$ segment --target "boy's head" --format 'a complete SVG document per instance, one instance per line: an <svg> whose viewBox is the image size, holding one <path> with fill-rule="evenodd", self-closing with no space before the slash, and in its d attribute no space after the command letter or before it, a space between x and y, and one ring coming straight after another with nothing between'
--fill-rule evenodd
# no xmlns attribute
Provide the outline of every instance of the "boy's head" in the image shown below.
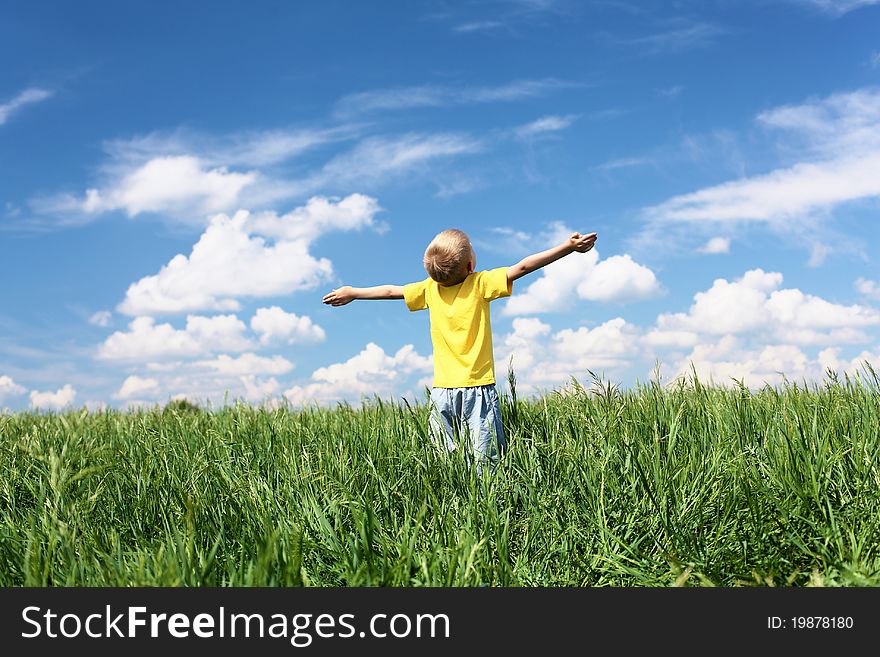
<svg viewBox="0 0 880 657"><path fill-rule="evenodd" d="M476 258L469 239L463 231L455 229L450 229L441 232L433 239L426 249L423 262L425 270L431 278L440 284L446 286L455 285L461 282L474 270L476 263Z"/></svg>

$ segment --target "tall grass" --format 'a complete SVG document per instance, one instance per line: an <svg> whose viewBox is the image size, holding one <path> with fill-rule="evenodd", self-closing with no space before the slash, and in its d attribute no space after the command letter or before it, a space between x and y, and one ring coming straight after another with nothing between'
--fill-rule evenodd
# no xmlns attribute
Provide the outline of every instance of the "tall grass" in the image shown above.
<svg viewBox="0 0 880 657"><path fill-rule="evenodd" d="M653 381L625 391L597 378L588 390L575 382L541 399L515 399L515 381L501 401L510 447L498 471L477 476L461 457L438 452L426 437L427 407L372 400L355 407L268 410L239 404L210 412L178 409L0 415L0 586L179 586L461 586L880 585L880 396L877 376L867 363L864 376L758 390L709 386L694 378L667 387Z"/></svg>

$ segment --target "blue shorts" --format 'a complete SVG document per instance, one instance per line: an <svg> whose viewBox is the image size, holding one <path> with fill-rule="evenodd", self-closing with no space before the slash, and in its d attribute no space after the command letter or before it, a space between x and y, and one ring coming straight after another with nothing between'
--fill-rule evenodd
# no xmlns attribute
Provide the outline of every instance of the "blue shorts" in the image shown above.
<svg viewBox="0 0 880 657"><path fill-rule="evenodd" d="M479 467L481 462L488 461L493 467L506 449L506 441L502 422L499 398L494 384L479 386L455 388L433 388L430 395L431 411L429 420L432 439L450 451L454 451L459 445L463 445L467 458L473 457Z"/></svg>

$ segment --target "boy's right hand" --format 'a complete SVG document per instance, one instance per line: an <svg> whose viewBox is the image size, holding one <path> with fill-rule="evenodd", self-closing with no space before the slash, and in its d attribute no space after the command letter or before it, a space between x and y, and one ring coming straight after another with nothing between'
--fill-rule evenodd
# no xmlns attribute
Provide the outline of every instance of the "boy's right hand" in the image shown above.
<svg viewBox="0 0 880 657"><path fill-rule="evenodd" d="M333 306L341 306L349 303L355 299L353 292L353 288L350 286L343 286L332 291L323 297L323 303Z"/></svg>
<svg viewBox="0 0 880 657"><path fill-rule="evenodd" d="M597 233L593 232L585 235L575 232L569 237L569 243L573 250L581 253L585 253L594 247L594 245L597 238Z"/></svg>

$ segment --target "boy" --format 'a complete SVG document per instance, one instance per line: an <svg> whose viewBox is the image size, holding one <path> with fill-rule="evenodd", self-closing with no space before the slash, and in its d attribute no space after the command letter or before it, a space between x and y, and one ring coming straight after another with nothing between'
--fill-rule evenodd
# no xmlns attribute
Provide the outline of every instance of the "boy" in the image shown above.
<svg viewBox="0 0 880 657"><path fill-rule="evenodd" d="M343 286L323 296L323 303L336 307L344 305L356 299L404 299L410 311L429 309L434 366L430 422L434 440L444 437L447 449L455 450L454 435L467 428L468 452L473 455L479 472L482 461L488 461L493 468L506 446L495 380L489 306L492 300L511 295L513 281L574 252L585 253L594 246L598 234L574 234L557 246L525 258L514 266L475 272L476 256L468 236L460 230L450 229L439 233L428 246L422 262L430 278L403 286L386 285L364 288Z"/></svg>

